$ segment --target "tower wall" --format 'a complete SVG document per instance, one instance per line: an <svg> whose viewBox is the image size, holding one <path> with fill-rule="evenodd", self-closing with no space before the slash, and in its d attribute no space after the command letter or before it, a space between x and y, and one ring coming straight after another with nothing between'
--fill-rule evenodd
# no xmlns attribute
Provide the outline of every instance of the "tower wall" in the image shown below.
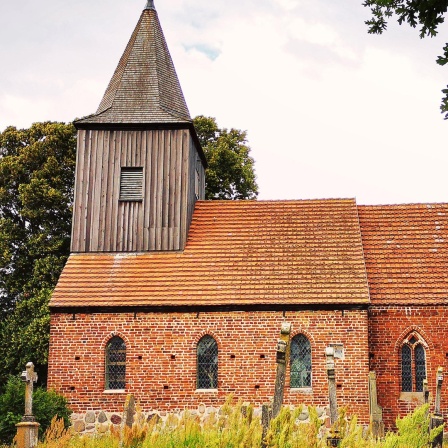
<svg viewBox="0 0 448 448"><path fill-rule="evenodd" d="M150 129L142 130L96 129L79 129L71 252L103 252L180 250L184 248L196 199L204 199L205 183L205 171L197 153L194 141L188 129ZM142 167L142 200L120 200L120 175L123 167ZM196 181L199 185L195 188Z"/></svg>

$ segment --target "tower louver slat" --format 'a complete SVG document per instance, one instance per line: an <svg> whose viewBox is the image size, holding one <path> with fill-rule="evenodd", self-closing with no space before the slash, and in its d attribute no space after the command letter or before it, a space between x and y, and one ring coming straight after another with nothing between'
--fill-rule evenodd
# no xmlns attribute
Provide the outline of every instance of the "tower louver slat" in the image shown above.
<svg viewBox="0 0 448 448"><path fill-rule="evenodd" d="M137 201L142 200L143 196L143 168L125 168L123 167L121 172L120 181L120 201Z"/></svg>

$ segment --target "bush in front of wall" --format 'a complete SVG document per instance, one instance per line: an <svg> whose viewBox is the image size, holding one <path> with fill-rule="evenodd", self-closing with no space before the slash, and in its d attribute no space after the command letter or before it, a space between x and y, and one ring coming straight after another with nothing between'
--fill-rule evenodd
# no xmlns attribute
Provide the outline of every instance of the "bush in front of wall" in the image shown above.
<svg viewBox="0 0 448 448"><path fill-rule="evenodd" d="M0 443L11 443L16 433L16 424L20 422L24 413L25 389L25 384L21 379L16 376L10 376L6 384L4 391L0 396ZM51 390L46 390L39 387L34 391L33 398L33 413L37 421L40 425L39 430L39 435L42 436L50 425L54 416L57 416L63 420L65 427L69 426L71 412L64 397Z"/></svg>
<svg viewBox="0 0 448 448"><path fill-rule="evenodd" d="M388 433L382 446L384 448L400 448L404 447L421 448L427 448L434 439L443 429L443 425L429 431L430 418L429 409L429 404L424 405L419 407L412 413L402 418L397 418L396 423L398 431L395 433Z"/></svg>

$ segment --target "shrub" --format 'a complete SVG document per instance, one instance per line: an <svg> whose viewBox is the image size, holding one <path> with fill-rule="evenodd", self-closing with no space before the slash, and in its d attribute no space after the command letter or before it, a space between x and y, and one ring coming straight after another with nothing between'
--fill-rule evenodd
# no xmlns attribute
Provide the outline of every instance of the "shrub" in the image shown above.
<svg viewBox="0 0 448 448"><path fill-rule="evenodd" d="M396 423L398 429L398 433L388 433L383 446L385 448L404 448L408 447L419 448L427 447L432 440L443 430L443 425L430 431L429 430L430 417L429 412L429 404L426 404L414 410L414 412L402 418L397 418Z"/></svg>
<svg viewBox="0 0 448 448"><path fill-rule="evenodd" d="M4 392L0 397L0 443L11 443L16 433L16 424L21 421L24 411L25 383L15 376L10 376L7 382ZM63 420L66 427L70 425L70 418L71 412L67 406L67 402L64 397L51 390L48 391L42 388L38 388L34 391L33 398L33 413L40 425L39 430L39 435L42 436L50 425L52 419L55 415Z"/></svg>

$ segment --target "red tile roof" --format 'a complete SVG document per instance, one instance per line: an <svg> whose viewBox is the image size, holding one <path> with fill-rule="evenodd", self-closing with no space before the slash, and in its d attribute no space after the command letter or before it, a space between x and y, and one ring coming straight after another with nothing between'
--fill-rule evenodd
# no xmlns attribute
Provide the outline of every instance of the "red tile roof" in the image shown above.
<svg viewBox="0 0 448 448"><path fill-rule="evenodd" d="M448 204L412 204L410 205L358 206L372 305L386 304L408 305L415 304L448 304Z"/></svg>
<svg viewBox="0 0 448 448"><path fill-rule="evenodd" d="M370 304L356 203L353 199L284 201L199 201L196 206L185 252L118 253L72 254L64 269L50 303L51 307L92 306L158 306L282 304L308 305L313 304Z"/></svg>

